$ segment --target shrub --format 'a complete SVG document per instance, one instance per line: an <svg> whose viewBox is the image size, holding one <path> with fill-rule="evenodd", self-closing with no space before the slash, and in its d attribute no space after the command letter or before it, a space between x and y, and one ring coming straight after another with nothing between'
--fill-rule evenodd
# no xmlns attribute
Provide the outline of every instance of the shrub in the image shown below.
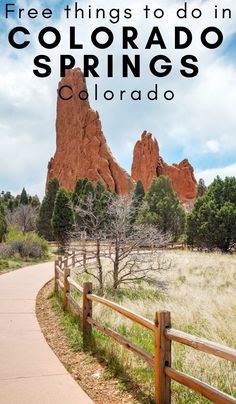
<svg viewBox="0 0 236 404"><path fill-rule="evenodd" d="M0 252L0 258L11 258L15 257L28 258L42 258L48 256L48 245L47 241L43 239L33 232L25 234L17 229L13 227L8 231L6 239L6 243L1 245Z"/></svg>
<svg viewBox="0 0 236 404"><path fill-rule="evenodd" d="M39 242L35 240L16 240L9 243L2 244L0 247L0 258L4 259L9 258L18 258L16 257L25 258L43 258L45 255L43 250Z"/></svg>
<svg viewBox="0 0 236 404"><path fill-rule="evenodd" d="M24 239L26 237L23 232L14 226L11 226L8 231L6 237L6 242L10 242L12 241Z"/></svg>
<svg viewBox="0 0 236 404"><path fill-rule="evenodd" d="M25 240L22 245L21 252L21 257L24 258L43 258L44 254L43 250L39 242L35 240Z"/></svg>
<svg viewBox="0 0 236 404"><path fill-rule="evenodd" d="M5 259L10 258L14 255L13 250L13 248L11 244L9 244L3 243L5 244L0 244L0 259Z"/></svg>
<svg viewBox="0 0 236 404"><path fill-rule="evenodd" d="M44 239L35 233L29 233L25 236L25 240L27 241L31 241L36 242L40 245L40 247L43 252L43 256L47 256L49 251L49 249L48 242Z"/></svg>

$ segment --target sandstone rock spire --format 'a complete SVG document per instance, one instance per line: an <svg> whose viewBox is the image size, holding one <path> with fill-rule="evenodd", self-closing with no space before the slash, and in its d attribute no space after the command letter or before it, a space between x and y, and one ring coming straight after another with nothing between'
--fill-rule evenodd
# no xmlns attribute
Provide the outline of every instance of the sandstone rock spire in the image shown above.
<svg viewBox="0 0 236 404"><path fill-rule="evenodd" d="M73 97L69 100L65 101L58 97L57 104L56 135L56 152L54 156L50 161L48 165L48 173L47 182L54 177L58 178L60 185L71 191L73 190L77 179L86 177L94 183L100 180L102 180L110 190L119 194L129 194L133 184L133 182L129 175L119 166L112 154L108 146L102 130L101 122L98 113L91 109L89 101L82 101L77 95L82 91L87 91L86 83L83 75L80 69L67 70L66 76L59 84L59 89L63 86L70 86L73 90ZM65 88L64 92L72 91ZM69 95L63 94L65 98Z"/></svg>
<svg viewBox="0 0 236 404"><path fill-rule="evenodd" d="M145 190L147 190L155 176L165 175L169 177L171 181L173 189L177 194L182 203L187 206L193 202L197 195L197 183L194 174L193 168L186 158L179 164L167 165L159 154L159 147L156 139L153 139L151 134L145 131L141 136L141 140L136 143L134 150L132 169L132 177L135 181L140 180L142 181Z"/></svg>

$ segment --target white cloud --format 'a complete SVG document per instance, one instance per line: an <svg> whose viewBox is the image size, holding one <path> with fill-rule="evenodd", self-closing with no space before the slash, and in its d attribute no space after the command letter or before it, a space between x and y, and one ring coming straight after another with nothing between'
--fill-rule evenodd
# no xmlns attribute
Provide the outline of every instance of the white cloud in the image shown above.
<svg viewBox="0 0 236 404"><path fill-rule="evenodd" d="M209 185L214 179L217 175L219 176L223 179L228 176L236 176L236 163L233 164L225 167L224 167L208 169L197 172L196 175L197 179L203 178L207 185Z"/></svg>
<svg viewBox="0 0 236 404"><path fill-rule="evenodd" d="M158 23L169 48L165 52L173 61L173 73L165 79L156 79L149 74L147 67L151 56L157 53L156 49L150 52L141 51L145 75L141 80L131 78L126 80L99 78L100 89L113 89L117 91L119 87L129 89L141 88L148 90L153 88L155 83L159 84L161 94L166 89L174 89L176 96L174 101L169 103L160 98L159 102L105 102L92 100L92 106L99 111L107 139L117 159L129 169L131 165L132 147L144 129L151 131L158 139L163 157L169 159L176 155L180 158L187 157L197 167L199 172L211 172L218 173L217 169L202 171L201 166L206 166L206 158L210 169L212 165L211 157L232 161L232 155L236 153L236 139L235 135L236 121L235 107L236 103L236 65L219 51L208 51L200 45L199 34L204 27L212 25L220 26L225 34L225 41L236 31L236 0L225 0L224 7L231 7L234 12L232 20L215 21L210 12L216 3L222 6L222 0L216 0L213 6L210 0L205 1L195 0L188 5L190 9L201 6L204 18L198 20L191 19L187 21L175 19L175 9L182 6L183 2L177 0L173 1L161 0L150 8L164 7L169 22L152 19L144 24L140 11L146 4L145 0L140 1L138 7L136 1L132 0L128 4L134 11L134 20L121 20L123 24L137 26L139 33L139 44L142 49L148 36L149 28ZM89 36L92 29L99 25L109 25L114 31L116 38L120 37L120 25L114 25L101 21L66 21L61 17L56 25L54 21L22 20L22 25L26 25L33 34L31 47L24 51L13 51L6 43L7 34L0 44L1 62L0 89L0 147L1 151L0 170L0 187L18 190L20 186L33 187L37 183L42 194L44 187L47 162L55 150L55 128L56 92L59 73L59 53L70 53L74 55L79 66L83 61L78 51L68 51L68 27L73 24L77 27L79 40L85 43L86 53L95 53L101 56L102 69L104 69L106 51L96 51L89 42ZM53 75L47 79L39 79L33 76L33 58L43 50L35 40L39 29L48 24L58 26L62 37L62 42L60 48L47 52L52 59ZM196 79L181 78L179 72L181 55L187 51L173 52L173 25L186 25L193 31L194 48L188 52L195 52L199 59L200 71ZM25 8L35 7L41 10L42 4L38 1L20 0L19 5ZM119 68L121 54L119 38L113 51L115 59L115 69ZM99 0L99 6L107 10L113 7L112 3ZM119 1L119 9L128 7L126 0ZM90 78L87 83L91 90L96 80ZM44 5L59 7L57 3L44 1ZM10 18L7 23L9 28L17 24ZM88 1L81 0L80 6L88 8Z"/></svg>
<svg viewBox="0 0 236 404"><path fill-rule="evenodd" d="M205 153L218 153L220 150L220 145L218 141L216 140L210 140L206 142L206 146Z"/></svg>

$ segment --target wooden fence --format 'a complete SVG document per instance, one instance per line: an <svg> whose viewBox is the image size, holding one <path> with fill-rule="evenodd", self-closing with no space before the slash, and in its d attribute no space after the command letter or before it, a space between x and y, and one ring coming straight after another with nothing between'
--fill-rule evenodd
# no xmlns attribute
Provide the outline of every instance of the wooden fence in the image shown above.
<svg viewBox="0 0 236 404"><path fill-rule="evenodd" d="M71 276L71 272L72 268L76 268L76 263L84 263L85 257L81 257L81 254L73 253L55 261L55 291L62 290L63 294L63 305L65 309L71 304L75 311L82 319L82 327L83 335L85 339L91 331L93 327L112 338L120 344L138 355L150 365L154 367L155 373L155 402L159 404L167 404L171 403L171 379L191 389L215 403L220 404L236 403L236 399L201 381L193 377L172 368L171 365L171 347L172 341L188 346L199 351L236 363L236 350L223 345L176 330L171 327L171 312L163 311L155 313L155 323L111 301L93 294L92 283L88 282L84 283L82 288ZM140 347L134 344L115 331L102 325L102 324L92 318L93 306L94 303L99 303L115 311L134 322L153 332L154 336L154 356L144 350ZM71 293L72 289L76 290L83 298L82 308Z"/></svg>

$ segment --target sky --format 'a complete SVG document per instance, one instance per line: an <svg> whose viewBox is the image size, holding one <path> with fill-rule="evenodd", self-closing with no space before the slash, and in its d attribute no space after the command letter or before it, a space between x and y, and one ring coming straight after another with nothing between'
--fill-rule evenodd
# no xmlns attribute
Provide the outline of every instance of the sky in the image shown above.
<svg viewBox="0 0 236 404"><path fill-rule="evenodd" d="M70 50L68 36L69 26L76 26L77 40L84 44L85 53L99 56L101 78L87 78L91 106L99 112L107 142L120 165L130 172L134 145L144 130L151 132L158 141L161 155L168 164L178 163L185 158L189 159L194 168L197 179L203 178L208 185L217 174L222 177L236 175L236 20L236 0L192 0L187 2L188 10L188 19L180 19L176 18L176 10L185 4L182 0L161 0L157 2L153 0L125 0L115 1L95 0L91 2L84 0L77 1L78 6L84 9L86 17L84 20L74 18L66 19L63 9L68 3L73 11L76 1L64 0L19 0L14 2L16 12L6 19L4 13L5 0L0 2L0 190L18 193L24 186L30 194L38 194L41 198L44 193L48 162L55 152L56 133L55 128L57 86L60 78L59 69L59 54L74 54L77 66L83 68L83 51ZM140 50L127 50L130 56L141 54L141 78L129 77L125 79L121 77L122 39L121 28L124 24L136 27L138 31L137 43ZM98 101L94 101L93 92L94 84L98 84L100 94L108 89L113 90L116 96L121 88L129 92L136 89L143 90L143 101L132 101L129 96L123 101L105 101L101 95ZM109 50L98 50L91 43L90 37L93 30L101 25L110 28L114 33L114 43ZM61 43L56 49L48 50L41 47L37 40L39 30L49 25L56 27L61 33ZM170 58L173 66L171 74L164 78L158 78L152 75L148 68L151 58L158 54L164 54ZM224 35L224 43L217 49L211 51L202 45L200 39L202 30L210 26L215 26L221 29ZM21 25L30 31L30 44L26 49L16 50L9 45L8 34L11 29ZM174 26L185 26L191 30L193 35L192 45L186 50L174 50ZM51 59L52 74L47 78L37 78L33 73L33 59L40 54L48 55ZM194 54L198 59L199 74L194 78L183 78L180 73L181 66L180 61L185 54ZM47 20L41 18L29 19L26 13L19 19L17 13L18 8L28 9L33 7L40 11L44 8L52 8L54 18ZM145 46L153 26L158 26L166 43L167 49L163 50L158 46L146 51ZM107 54L114 54L114 79L107 78L105 71ZM97 8L104 8L107 15L106 20L87 17L89 4L93 12ZM214 18L215 5L218 5L219 15L222 7L232 9L232 19ZM148 101L144 94L155 87L158 83L159 93L159 101ZM121 13L120 21L116 24L109 21L109 11L113 8L119 8ZM165 14L162 19L155 19L152 12L156 7L163 8ZM127 7L132 9L133 18L129 20L122 18L122 11ZM162 94L169 89L175 92L174 100L166 101ZM193 8L200 8L202 12L201 19L194 19L191 15ZM148 4L152 17L145 19L143 9Z"/></svg>

